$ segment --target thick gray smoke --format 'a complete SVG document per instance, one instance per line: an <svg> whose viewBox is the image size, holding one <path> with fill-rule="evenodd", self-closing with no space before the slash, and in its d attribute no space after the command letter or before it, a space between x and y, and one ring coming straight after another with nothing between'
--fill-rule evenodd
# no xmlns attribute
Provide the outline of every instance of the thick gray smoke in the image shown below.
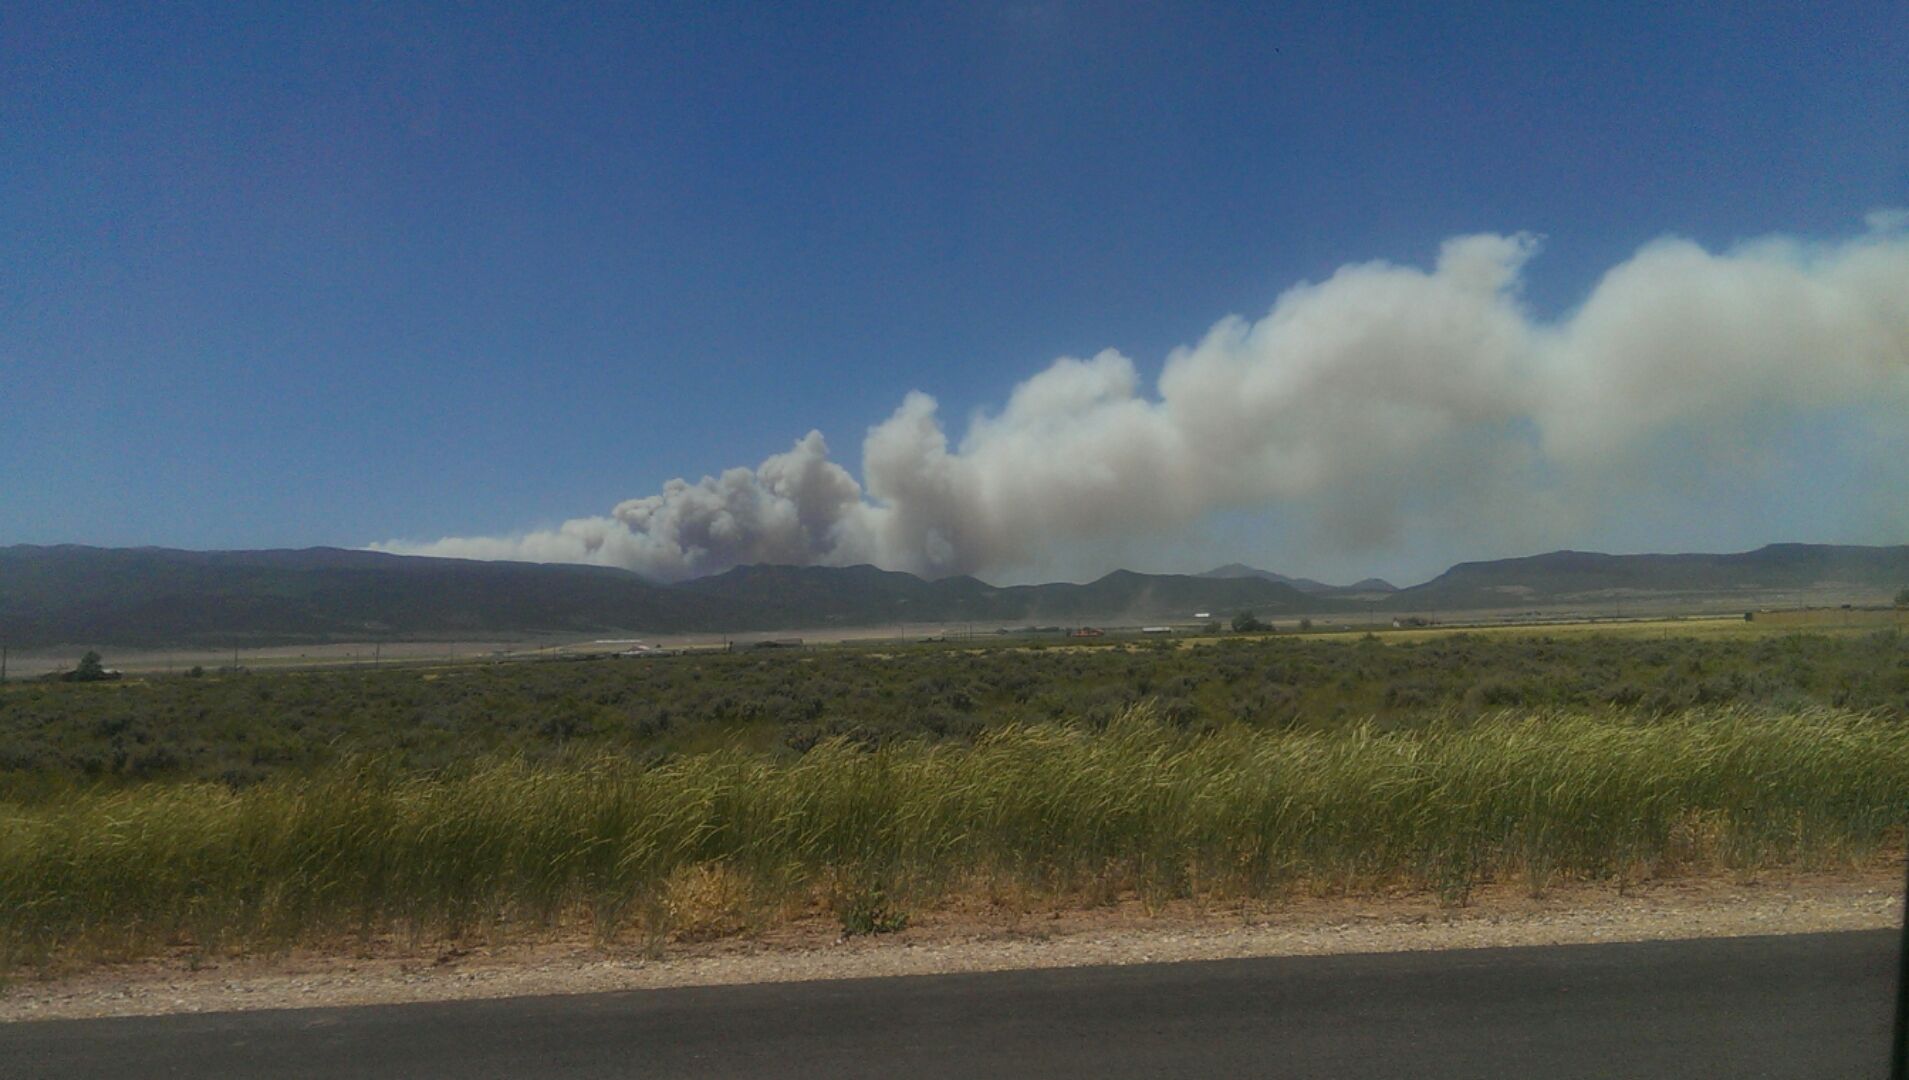
<svg viewBox="0 0 1909 1080"><path fill-rule="evenodd" d="M1654 242L1605 274L1579 309L1553 323L1533 319L1520 304L1520 273L1538 247L1532 236L1472 235L1446 241L1431 271L1375 261L1288 290L1262 319L1223 318L1198 344L1172 352L1151 394L1130 359L1116 352L1059 360L1015 388L998 414L977 418L953 446L928 394L912 393L865 437L860 484L813 431L767 461L621 503L608 514L521 536L376 544L401 553L611 564L670 581L746 563L873 564L935 576L1023 565L1068 539L1170 532L1219 509L1304 505L1320 535L1348 547L1394 544L1408 525L1533 533L1533 520L1565 534L1592 504L1606 511L1663 480L1647 463L1673 452L1680 462L1729 459L1771 425L1840 410L1885 426L1909 419L1909 238L1900 212L1878 212L1865 235L1829 245L1770 238L1717 254L1678 238Z"/></svg>

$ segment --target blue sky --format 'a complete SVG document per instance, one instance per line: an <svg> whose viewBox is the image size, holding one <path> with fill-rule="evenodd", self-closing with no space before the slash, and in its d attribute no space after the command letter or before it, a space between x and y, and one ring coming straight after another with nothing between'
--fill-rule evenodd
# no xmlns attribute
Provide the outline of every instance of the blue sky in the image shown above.
<svg viewBox="0 0 1909 1080"><path fill-rule="evenodd" d="M1604 270L1665 233L1717 248L1764 234L1844 238L1874 209L1909 204L1909 9L1902 4L1097 5L1080 4L519 6L27 4L0 13L0 542L262 548L522 532L778 452L815 427L854 473L862 437L913 389L932 393L953 432L1057 357L1119 348L1150 381L1167 355L1227 314L1262 315L1287 287L1372 258L1429 266L1447 236L1478 232L1543 234L1522 295L1538 319L1568 314ZM1074 539L1068 571L1117 558L1167 570L1223 554L1306 573L1363 567L1410 576L1466 544L1322 553L1265 506L1220 511L1189 539ZM1578 545L1885 538L1818 492L1791 501L1770 485L1737 498L1728 531L1667 527L1662 515ZM1792 478L1839 466L1849 448L1816 421L1778 471Z"/></svg>

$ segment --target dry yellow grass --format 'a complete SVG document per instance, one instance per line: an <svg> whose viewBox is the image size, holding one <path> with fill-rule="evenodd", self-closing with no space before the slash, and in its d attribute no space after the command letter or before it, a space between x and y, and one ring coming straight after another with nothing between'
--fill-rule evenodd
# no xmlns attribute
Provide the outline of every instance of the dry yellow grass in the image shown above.
<svg viewBox="0 0 1909 1080"><path fill-rule="evenodd" d="M1404 885L1462 901L1478 881L1605 879L1687 870L1839 865L1867 858L1899 830L1909 797L1909 729L1875 717L1825 709L1770 716L1719 708L1659 721L1565 713L1508 714L1390 734L1361 725L1319 735L1230 728L1201 736L1158 724L1142 709L1099 732L1080 726L1011 727L986 733L973 747L900 743L873 750L831 741L792 761L735 751L684 756L653 768L612 757L577 765L485 764L454 775L412 776L367 766L233 790L218 784L155 785L0 807L0 964L70 956L143 955L177 940L247 949L402 928L431 935L582 919L603 932L726 934L780 904L824 898L847 928L899 926L907 909L989 881L1046 895L1140 896L1151 901Z"/></svg>

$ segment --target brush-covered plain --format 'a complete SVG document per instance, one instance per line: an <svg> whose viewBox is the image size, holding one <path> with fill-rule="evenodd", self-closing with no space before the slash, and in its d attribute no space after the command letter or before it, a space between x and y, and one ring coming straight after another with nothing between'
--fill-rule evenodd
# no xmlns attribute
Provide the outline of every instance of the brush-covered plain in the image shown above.
<svg viewBox="0 0 1909 1080"><path fill-rule="evenodd" d="M1559 709L1664 716L1701 706L1734 705L1781 712L1821 706L1909 719L1909 636L1884 631L1860 635L1787 634L1745 638L1452 634L1390 646L1377 637L1251 636L1186 648L1165 642L1040 648L927 645L524 662L158 677L91 684L28 682L0 687L0 789L18 799L38 789L170 779L217 780L236 787L370 753L407 770L432 770L499 753L540 761L600 748L649 760L733 746L792 757L836 736L867 747L914 740L965 742L998 725L1061 722L1100 725L1143 700L1171 727L1208 731L1234 724L1261 730L1329 731L1368 718L1382 731L1507 709Z"/></svg>
<svg viewBox="0 0 1909 1080"><path fill-rule="evenodd" d="M1416 645L1258 637L1193 648L840 651L150 680L109 685L13 685L0 694L7 759L0 786L0 957L16 966L146 954L166 947L257 949L401 932L417 937L516 934L567 925L648 942L737 931L826 910L849 932L895 929L913 912L974 895L1038 903L1096 903L1117 898L1275 901L1295 890L1425 889L1458 903L1481 881L1629 880L1684 873L1846 865L1873 859L1899 837L1909 790L1909 640L1880 635L1719 641L1454 637Z"/></svg>

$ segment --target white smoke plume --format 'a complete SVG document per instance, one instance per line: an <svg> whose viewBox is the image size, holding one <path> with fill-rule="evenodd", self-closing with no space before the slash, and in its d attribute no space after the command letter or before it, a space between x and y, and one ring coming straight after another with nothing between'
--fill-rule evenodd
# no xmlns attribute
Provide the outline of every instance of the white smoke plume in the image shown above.
<svg viewBox="0 0 1909 1080"><path fill-rule="evenodd" d="M621 503L608 514L525 535L374 544L398 553L611 564L670 581L746 563L873 564L935 576L1023 565L1068 539L1170 532L1219 509L1304 505L1320 536L1350 548L1387 546L1409 525L1534 533L1534 520L1566 532L1586 512L1607 512L1664 478L1639 465L1672 445L1687 470L1740 451L1771 424L1841 409L1898 427L1909 418L1909 214L1879 210L1862 236L1829 244L1770 238L1714 253L1681 238L1655 241L1604 274L1578 309L1551 323L1533 318L1520 302L1521 272L1539 246L1531 235L1472 235L1447 240L1430 271L1380 261L1346 266L1326 280L1290 288L1261 319L1223 318L1198 344L1173 351L1150 394L1132 360L1110 349L1088 359L1062 358L1015 388L997 414L978 417L952 446L933 398L916 391L865 437L860 484L813 431L765 462Z"/></svg>

